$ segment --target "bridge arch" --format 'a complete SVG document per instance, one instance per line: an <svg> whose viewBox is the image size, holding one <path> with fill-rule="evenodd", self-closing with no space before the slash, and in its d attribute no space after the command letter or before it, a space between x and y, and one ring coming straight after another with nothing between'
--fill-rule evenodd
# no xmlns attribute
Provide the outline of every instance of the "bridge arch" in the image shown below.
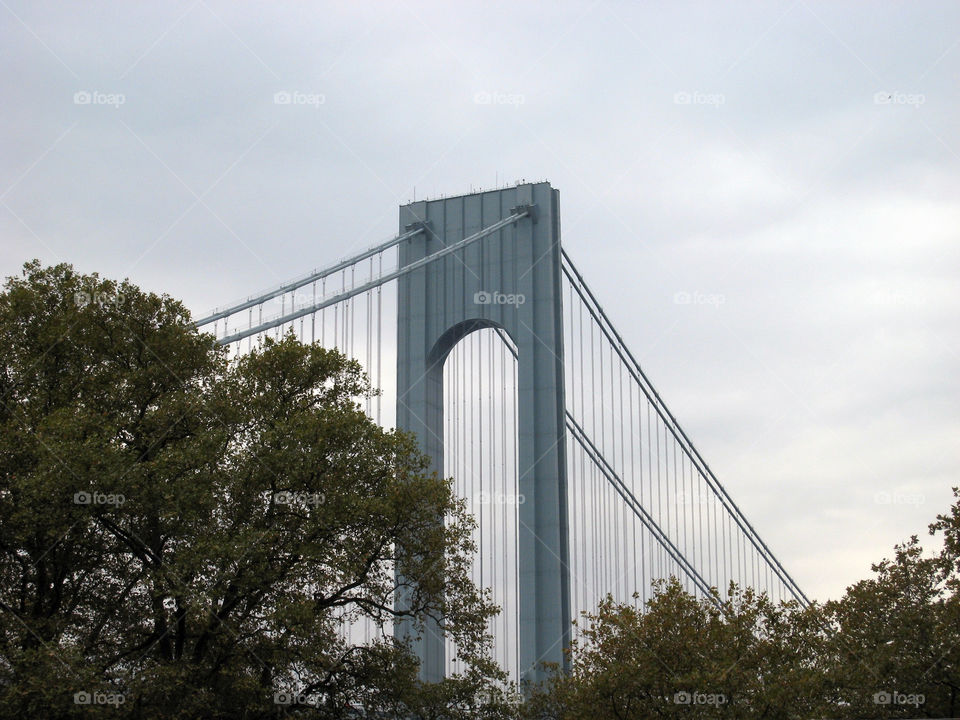
<svg viewBox="0 0 960 720"><path fill-rule="evenodd" d="M509 339L508 347L512 345L511 349L516 355L517 351L517 343L505 326L496 321L484 318L472 318L457 323L448 329L434 344L428 355L428 365L432 367L438 364L442 366L448 356L458 344L462 340L472 333L484 329L491 329L496 330L503 340Z"/></svg>

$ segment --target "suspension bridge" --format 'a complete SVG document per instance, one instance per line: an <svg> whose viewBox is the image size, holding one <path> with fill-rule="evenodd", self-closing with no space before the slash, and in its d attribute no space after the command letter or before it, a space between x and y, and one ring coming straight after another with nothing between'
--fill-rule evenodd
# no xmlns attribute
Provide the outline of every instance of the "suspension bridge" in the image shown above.
<svg viewBox="0 0 960 720"><path fill-rule="evenodd" d="M238 354L249 350L265 335L294 332L300 340L335 348L360 362L381 394L365 399L367 413L380 424L413 432L441 475L454 478L456 489L477 521L473 581L490 590L502 613L490 623L496 658L516 682L541 680L543 662L562 664L573 630L571 621L607 597L641 605L650 597L653 580L675 576L697 596L712 597L711 587L724 591L731 581L766 592L774 599L808 599L738 507L666 405L561 244L559 192L544 182L401 205L398 234L375 247L207 314L195 323ZM456 649L434 624L416 642L424 680L436 680L457 670ZM385 628L350 627L361 640ZM395 632L415 634L409 625L400 625Z"/></svg>

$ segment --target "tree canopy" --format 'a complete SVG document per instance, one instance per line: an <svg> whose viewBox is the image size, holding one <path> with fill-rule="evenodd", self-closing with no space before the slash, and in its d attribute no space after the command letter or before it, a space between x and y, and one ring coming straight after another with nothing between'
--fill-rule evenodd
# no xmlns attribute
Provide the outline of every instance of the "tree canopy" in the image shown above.
<svg viewBox="0 0 960 720"><path fill-rule="evenodd" d="M958 501L930 527L930 533L944 535L940 553L925 554L916 536L894 549L894 557L872 565L874 577L852 584L841 599L803 608L793 601L774 604L765 596L731 585L726 596L694 597L675 579L660 582L653 597L641 608L609 598L581 619L578 638L570 650L571 673L558 675L524 708L528 717L602 720L640 718L951 718L960 716L960 530L960 489L953 489Z"/></svg>
<svg viewBox="0 0 960 720"><path fill-rule="evenodd" d="M500 717L505 707L487 689L504 678L490 658L486 622L495 609L469 580L471 522L447 481L427 472L427 460L407 434L382 429L364 414L357 400L372 391L359 365L334 351L283 337L232 361L209 335L196 332L182 303L60 265L46 269L34 261L0 293L0 338L4 360L0 378L0 714L4 717L85 717L93 705L103 717L257 718L289 713L342 718L352 707L414 717ZM465 671L433 687L418 682L415 654L391 632L400 615L421 626L431 616L457 641ZM369 641L356 641L344 629L363 618L374 630ZM397 592L407 599L395 610Z"/></svg>

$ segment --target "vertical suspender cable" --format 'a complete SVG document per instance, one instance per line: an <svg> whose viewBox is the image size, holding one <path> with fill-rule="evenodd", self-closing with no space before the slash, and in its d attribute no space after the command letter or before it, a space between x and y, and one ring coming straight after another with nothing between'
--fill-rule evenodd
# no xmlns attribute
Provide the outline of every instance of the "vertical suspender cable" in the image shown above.
<svg viewBox="0 0 960 720"><path fill-rule="evenodd" d="M630 473L630 486L635 495L640 499L642 490L637 478L636 455L636 436L634 430L635 422L633 392L633 387L628 377L627 386L627 408L624 422L629 424L627 432L627 442L629 446L629 461ZM634 592L642 594L642 583L638 567L638 561L641 556L642 532L639 539L637 533L636 518L628 516L631 553L630 576L629 587L631 596ZM635 606L640 602L639 598L633 601Z"/></svg>
<svg viewBox="0 0 960 720"><path fill-rule="evenodd" d="M356 305L360 298L355 296L350 298L349 307L350 311L349 336L349 355L351 359L355 359L354 345L355 327ZM351 266L351 289L355 288L355 266Z"/></svg>
<svg viewBox="0 0 960 720"><path fill-rule="evenodd" d="M592 571L592 595L596 597L600 583L600 578L598 564L599 558L598 554L599 546L598 519L596 505L598 499L596 489L596 474L595 469L591 468L591 487L593 491L591 495L591 517L592 555L590 559ZM594 340L593 321L590 323L590 386L591 408L591 435L596 438L596 392L595 381L596 371L595 354L596 346Z"/></svg>
<svg viewBox="0 0 960 720"><path fill-rule="evenodd" d="M332 331L333 341L333 347L338 350L340 349L339 342L339 324L338 324L341 302L332 306L333 312L333 327Z"/></svg>
<svg viewBox="0 0 960 720"><path fill-rule="evenodd" d="M622 527L615 513L618 500L611 492L610 515L610 522L613 532L613 545L610 549L611 570L617 581L613 583L613 588L618 585L623 586L623 579L620 574L616 554L627 551L619 536L622 531ZM617 460L617 440L616 427L617 405L616 398L613 393L613 366L616 361L613 356L613 347L610 351L610 439L611 443L610 456L615 464Z"/></svg>
<svg viewBox="0 0 960 720"><path fill-rule="evenodd" d="M376 291L377 304L376 308L377 326L376 374L377 380L377 387L382 389L381 356L381 350L383 337L382 332L382 286L378 285ZM378 426L382 424L381 415L381 400L382 392L376 396L376 418ZM378 256L378 275L382 277L382 252Z"/></svg>
<svg viewBox="0 0 960 720"><path fill-rule="evenodd" d="M366 325L365 352L366 361L365 370L368 376L372 377L372 312L373 290L364 293ZM368 396L366 402L366 411L368 416L372 415L372 397ZM372 255L370 261L370 277L373 278L374 274L374 263Z"/></svg>
<svg viewBox="0 0 960 720"><path fill-rule="evenodd" d="M586 467L584 453L580 452L581 461L579 481L581 499L580 504L581 513L580 538L581 565L582 587L588 576L588 569L586 563L588 557L587 550L587 540L589 536L586 531L587 514ZM584 307L582 302L578 304L579 310L578 335L579 351L579 367L580 373L577 379L580 391L580 404L581 420L585 426L586 420L585 392L586 386L584 343L583 313ZM588 596L585 589L583 595L584 599L579 606L580 609L586 609Z"/></svg>
<svg viewBox="0 0 960 720"><path fill-rule="evenodd" d="M662 464L660 450L660 420L657 421L656 436L657 474L658 500L657 505L658 509L657 518L658 523L663 524L663 505L662 507L663 495L661 470ZM660 578L666 577L662 564L663 560L663 552L661 547L659 554L660 560ZM666 533L669 537L669 526Z"/></svg>
<svg viewBox="0 0 960 720"><path fill-rule="evenodd" d="M653 508L653 468L652 463L653 451L651 435L652 437L650 423L651 417L651 409L649 401L645 402L647 413L647 458L648 480L650 487L649 497L650 497L651 512ZM649 560L649 564L651 567L651 576L654 576L653 567L654 564L652 556ZM654 547L651 543L651 554L653 553ZM660 522L659 516L656 522ZM659 551L657 560L659 560ZM659 571L657 575L659 578Z"/></svg>
<svg viewBox="0 0 960 720"><path fill-rule="evenodd" d="M601 485L602 489L601 498L601 504L599 508L600 518L599 528L600 538L598 549L601 565L601 573L600 580L602 593L609 590L609 560L610 552L608 536L609 528L607 505L608 492L606 485ZM598 342L597 353L599 357L599 366L598 371L600 391L595 405L599 399L600 435L593 434L595 438L599 438L600 448L606 442L605 431L605 414L607 405L604 393L604 363L603 354L604 346L602 342Z"/></svg>
<svg viewBox="0 0 960 720"><path fill-rule="evenodd" d="M494 333L488 330L484 339L487 347L487 378L488 422L483 431L489 436L488 449L489 447L488 470L489 479L486 484L491 490L492 494L496 495L496 471L495 461L496 443L494 439L495 421L493 394L494 383L493 378L494 369L493 365ZM496 551L496 543L501 536L496 531L496 515L497 505L491 502L488 514L489 521L488 542L491 561L490 584L499 591L497 580L499 572L499 557ZM498 499L502 505L506 500L502 497Z"/></svg>
<svg viewBox="0 0 960 720"><path fill-rule="evenodd" d="M480 491L483 492L484 463L484 456L483 409L482 405L483 393L483 378L481 374L480 349L478 345L478 333L472 331L470 335L471 341L471 354L476 365L473 377L474 386L471 393L473 406L476 410L477 418L473 430L473 436L477 444L477 465L473 466L477 473L473 478L474 483L479 483ZM484 505L481 504L479 511L479 520L478 524L480 534L479 547L484 547L484 533L486 524L484 520ZM484 578L484 558L481 552L480 563L480 578Z"/></svg>
<svg viewBox="0 0 960 720"><path fill-rule="evenodd" d="M703 518L703 513L704 509L703 505L706 494L701 492L699 487L702 483L698 483L697 498L697 507L698 529L696 544L698 549L699 565L702 569L704 566L704 552L707 541L704 535ZM699 474L695 474L696 470L691 466L691 489L693 486L693 477L699 478Z"/></svg>
<svg viewBox="0 0 960 720"><path fill-rule="evenodd" d="M624 579L623 586L625 590L624 601L628 602L631 595L638 589L635 580L635 558L636 552L635 539L633 531L633 520L624 508L622 529L623 537L623 545L626 550L626 556L624 560ZM619 420L622 426L621 441L621 462L624 479L632 493L636 494L636 488L632 465L628 469L628 455L630 451L627 444L632 448L632 439L627 435L628 429L628 423L632 422L632 418L628 416L626 409L629 405L629 399L625 400L623 396L623 370L621 365L618 369L621 403ZM632 392L628 385L627 392Z"/></svg>
<svg viewBox="0 0 960 720"><path fill-rule="evenodd" d="M675 438L673 442L673 456L674 474L676 479L673 490L674 498L673 505L675 509L676 519L676 529L679 547L681 535L685 556L687 551L686 542L686 511L679 501L680 497L683 479L683 468L682 463L678 465L677 446Z"/></svg>
<svg viewBox="0 0 960 720"><path fill-rule="evenodd" d="M506 593L505 598L510 594L506 589L514 586L512 579L513 568L509 561L508 546L512 541L514 524L511 520L513 509L519 506L518 489L513 481L512 474L508 475L507 468L507 460L508 438L511 443L515 442L515 434L507 434L508 423L512 427L512 408L515 401L512 389L508 386L506 377L507 363L513 363L512 353L508 353L505 346L501 342L501 364L502 412L501 416L503 421L501 432L501 471L504 494L512 493L515 502L509 505L504 504L502 511L503 541L502 561L503 565L503 585ZM505 617L505 637L509 638L511 634L511 628L509 618ZM513 653L508 653L510 668L514 667ZM509 407L511 411L509 416L507 411Z"/></svg>

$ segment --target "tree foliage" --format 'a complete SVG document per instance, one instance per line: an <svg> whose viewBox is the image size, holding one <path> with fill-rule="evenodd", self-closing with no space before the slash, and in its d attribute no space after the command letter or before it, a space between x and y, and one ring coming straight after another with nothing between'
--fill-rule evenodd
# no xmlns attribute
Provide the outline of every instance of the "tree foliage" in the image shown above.
<svg viewBox="0 0 960 720"><path fill-rule="evenodd" d="M766 596L732 585L725 599L694 597L675 579L661 583L643 609L608 598L582 619L579 637L570 650L571 673L557 675L525 706L527 717L600 720L642 718L951 718L960 716L960 518L960 500L930 527L931 534L944 534L944 548L939 554L924 554L916 536L895 548L894 557L872 565L875 576L851 585L841 599L804 608L794 602L772 603Z"/></svg>
<svg viewBox="0 0 960 720"><path fill-rule="evenodd" d="M504 678L490 658L487 620L496 608L469 582L471 520L445 480L431 474L412 437L378 427L362 412L357 400L372 391L358 364L333 351L283 338L232 361L210 336L198 333L180 302L61 265L46 269L34 261L0 293L0 339L5 357L0 375L0 717L86 717L96 704L98 716L169 718L259 718L294 713L315 717L344 717L355 707L413 717L500 717L506 707L484 690ZM402 614L420 626L431 616L457 641L466 671L434 687L421 684L410 645L393 639L393 624ZM354 642L343 630L361 617L380 630L370 642ZM407 603L395 610L394 597L403 590Z"/></svg>
<svg viewBox="0 0 960 720"><path fill-rule="evenodd" d="M765 596L733 586L726 600L693 597L676 578L658 583L654 597L642 608L605 599L596 613L584 615L580 636L571 649L572 671L568 676L557 675L547 693L535 699L529 709L534 716L564 718L608 718L755 717L744 714L747 707L760 718L807 716L809 698L814 695L821 680L808 669L816 649L797 640L798 633L816 634L814 614L792 602L777 607Z"/></svg>

